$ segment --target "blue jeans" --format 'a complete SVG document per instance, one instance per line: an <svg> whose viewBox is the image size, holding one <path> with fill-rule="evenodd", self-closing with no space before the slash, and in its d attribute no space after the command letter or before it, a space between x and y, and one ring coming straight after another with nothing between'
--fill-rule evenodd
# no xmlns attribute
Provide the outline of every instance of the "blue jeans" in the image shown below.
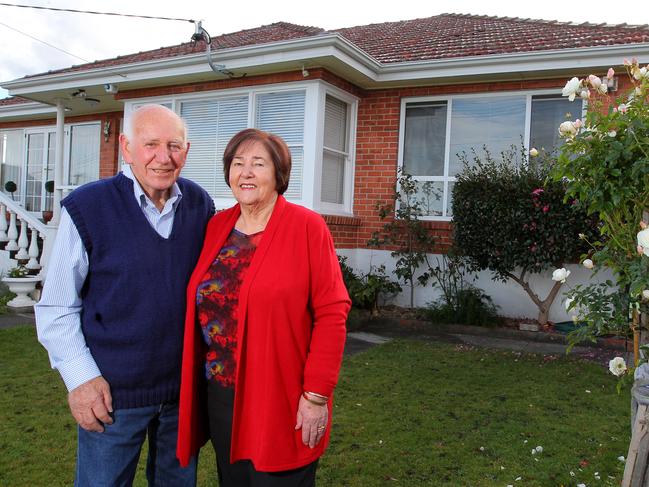
<svg viewBox="0 0 649 487"><path fill-rule="evenodd" d="M113 416L114 421L112 425L104 425L105 430L101 433L90 432L78 427L78 445L75 487L130 487L133 483L142 445L148 434L148 455L146 473L149 487L194 487L196 483L196 458L192 459L188 468L181 468L176 456L177 427L178 423L178 403L173 403L137 408L115 410Z"/></svg>

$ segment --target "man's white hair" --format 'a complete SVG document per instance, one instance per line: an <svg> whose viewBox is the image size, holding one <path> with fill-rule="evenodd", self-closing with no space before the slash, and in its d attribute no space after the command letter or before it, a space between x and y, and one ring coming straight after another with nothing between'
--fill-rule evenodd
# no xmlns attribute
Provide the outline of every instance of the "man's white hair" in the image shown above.
<svg viewBox="0 0 649 487"><path fill-rule="evenodd" d="M151 110L160 110L165 111L177 118L180 122L182 124L184 140L186 143L188 135L188 129L184 120L175 112L164 105L156 104L145 104L132 111L128 123L125 124L125 129L124 133L129 140L133 140L135 133L135 128L137 125L139 118L141 117Z"/></svg>

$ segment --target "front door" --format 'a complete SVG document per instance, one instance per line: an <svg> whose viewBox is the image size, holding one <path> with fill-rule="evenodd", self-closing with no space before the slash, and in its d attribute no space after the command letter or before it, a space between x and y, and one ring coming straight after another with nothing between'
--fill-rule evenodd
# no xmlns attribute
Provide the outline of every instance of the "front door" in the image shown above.
<svg viewBox="0 0 649 487"><path fill-rule="evenodd" d="M52 193L45 191L45 182L53 180L54 176L53 172L56 146L56 134L55 130L41 130L35 131L26 131L26 166L24 186L25 190L24 195L24 203L26 210L34 212L41 212L45 210L51 210L53 200Z"/></svg>

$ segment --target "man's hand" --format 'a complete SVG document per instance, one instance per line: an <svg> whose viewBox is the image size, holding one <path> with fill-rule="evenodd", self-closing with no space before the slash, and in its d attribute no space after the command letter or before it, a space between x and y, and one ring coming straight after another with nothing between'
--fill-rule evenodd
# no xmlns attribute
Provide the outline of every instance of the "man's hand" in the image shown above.
<svg viewBox="0 0 649 487"><path fill-rule="evenodd" d="M113 413L112 404L112 398L108 382L101 375L84 383L69 392L68 396L68 400L71 412L77 423L84 429L89 431L100 432L104 431L103 423L112 425L113 421L109 413Z"/></svg>

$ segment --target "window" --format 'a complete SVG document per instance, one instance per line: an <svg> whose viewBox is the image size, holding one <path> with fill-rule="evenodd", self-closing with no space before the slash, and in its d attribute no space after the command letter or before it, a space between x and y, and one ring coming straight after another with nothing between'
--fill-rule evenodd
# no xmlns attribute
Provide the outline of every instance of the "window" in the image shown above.
<svg viewBox="0 0 649 487"><path fill-rule="evenodd" d="M256 98L256 108L255 127L279 135L287 144L291 153L292 165L289 184L285 196L292 199L300 199L302 195L304 159L305 91L293 91L291 92L275 92L258 94Z"/></svg>
<svg viewBox="0 0 649 487"><path fill-rule="evenodd" d="M248 95L217 100L204 100L180 102L180 113L186 123L191 144L186 163L182 171L182 176L192 180L200 185L213 197L227 198L231 197L231 192L224 179L223 160L223 154L226 146L231 137L248 126Z"/></svg>
<svg viewBox="0 0 649 487"><path fill-rule="evenodd" d="M250 93L234 96L225 96L208 99L184 100L179 101L180 115L186 122L191 145L186 164L182 172L183 176L200 184L214 198L230 199L232 194L224 179L223 162L223 154L228 142L239 131L252 126L281 136L289 146L292 158L292 167L289 186L285 194L286 198L297 199L302 198L304 153L305 90L281 91ZM251 121L251 95L254 116Z"/></svg>
<svg viewBox="0 0 649 487"><path fill-rule="evenodd" d="M23 160L23 143L24 135L22 130L10 130L8 131L0 131L0 172L1 176L0 181L1 186L0 190L9 194L5 189L6 182L12 181L16 184L17 190L12 197L20 202L21 196L21 188Z"/></svg>
<svg viewBox="0 0 649 487"><path fill-rule="evenodd" d="M171 98L150 100L157 102L165 102L185 120L191 145L182 176L198 183L213 197L217 208L224 208L233 205L232 192L225 181L223 171L223 153L232 136L245 128L254 127L280 136L287 144L291 153L292 163L289 185L285 193L287 199L323 213L350 214L352 210L354 138L355 113L357 108L357 98L350 94L321 80L309 80L286 84L236 88L216 91L181 95ZM127 128L134 108L150 101L141 99L126 102L124 124Z"/></svg>
<svg viewBox="0 0 649 487"><path fill-rule="evenodd" d="M484 146L496 157L502 152L521 145L521 141L528 147L544 148L549 153L563 142L558 136L558 127L569 111L582 111L581 104L556 95L542 95L519 93L492 96L460 96L443 99L404 99L402 103L402 135L400 155L400 163L406 173L413 175L420 189L419 197L428 217L447 220L451 219L452 191L455 177L462 168L461 154L467 154L470 161L472 150L481 153Z"/></svg>
<svg viewBox="0 0 649 487"><path fill-rule="evenodd" d="M99 179L100 124L95 123L91 124L75 125L70 127L70 143L67 173L67 184L73 186L78 186ZM46 179L53 179L53 174L47 177Z"/></svg>
<svg viewBox="0 0 649 487"><path fill-rule="evenodd" d="M321 202L341 205L345 203L346 168L349 160L349 109L348 104L330 95L326 95L325 105L324 122L323 156L321 186Z"/></svg>
<svg viewBox="0 0 649 487"><path fill-rule="evenodd" d="M580 102L571 102L565 97L558 97L554 95L549 95L545 96L536 96L532 97L531 108L531 131L529 147L534 147L539 150L543 149L549 152L559 147L563 144L563 139L559 138L558 126L567 119L573 120L581 117L582 107Z"/></svg>

